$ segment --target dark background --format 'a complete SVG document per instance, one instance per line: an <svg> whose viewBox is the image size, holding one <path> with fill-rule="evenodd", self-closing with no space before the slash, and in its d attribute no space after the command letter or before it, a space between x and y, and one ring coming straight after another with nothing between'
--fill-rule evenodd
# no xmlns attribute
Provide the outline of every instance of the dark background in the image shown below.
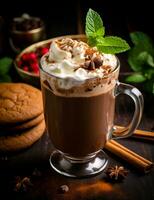
<svg viewBox="0 0 154 200"><path fill-rule="evenodd" d="M33 16L37 16L42 18L45 21L47 33L47 38L50 38L54 36L69 34L75 34L81 32L79 25L80 22L84 31L85 16L89 7L95 10L100 14L103 19L106 29L106 33L114 35L121 36L129 41L129 32L136 30L145 32L154 38L153 19L153 8L152 1L148 0L145 1L131 0L116 1L112 0L88 0L90 1L82 0L71 1L65 0L66 1L54 0L47 1L45 0L21 0L12 0L14 1L5 0L0 7L0 53L2 54L6 51L6 47L8 43L8 38L9 34L8 30L10 21L13 17L17 17L24 13L28 13Z"/></svg>

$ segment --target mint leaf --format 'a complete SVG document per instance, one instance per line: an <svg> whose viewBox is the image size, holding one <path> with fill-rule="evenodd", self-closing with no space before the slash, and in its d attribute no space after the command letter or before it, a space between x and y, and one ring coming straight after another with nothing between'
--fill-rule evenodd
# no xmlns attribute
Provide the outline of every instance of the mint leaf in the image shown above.
<svg viewBox="0 0 154 200"><path fill-rule="evenodd" d="M139 72L143 70L149 66L150 67L154 67L154 60L152 56L148 52L144 51L140 51L140 47L139 49L138 46L134 46L136 47L132 48L128 55L128 62L131 67L134 71Z"/></svg>
<svg viewBox="0 0 154 200"><path fill-rule="evenodd" d="M1 84L3 82L12 82L12 80L10 76L6 74L2 76L0 76L0 80Z"/></svg>
<svg viewBox="0 0 154 200"><path fill-rule="evenodd" d="M152 68L144 70L144 75L147 79L151 80L149 79L154 80L154 69Z"/></svg>
<svg viewBox="0 0 154 200"><path fill-rule="evenodd" d="M152 55L154 56L154 45L152 39L146 34L142 32L132 32L131 34L130 32L130 37L132 41L135 46L139 46L137 47L140 48L140 51L146 51Z"/></svg>
<svg viewBox="0 0 154 200"><path fill-rule="evenodd" d="M105 29L103 25L103 22L99 14L93 10L91 9L89 9L87 14L86 17L86 30L85 30L87 37L92 37L103 36L105 33Z"/></svg>
<svg viewBox="0 0 154 200"><path fill-rule="evenodd" d="M113 36L103 37L105 33L105 27L103 26L103 22L99 14L93 10L91 9L89 9L87 14L86 17L86 25L85 29L86 35L88 39L88 44L91 46L96 46L99 51L105 53L111 54L120 53L126 51L130 48L127 42L124 40L118 37Z"/></svg>
<svg viewBox="0 0 154 200"><path fill-rule="evenodd" d="M148 65L152 67L154 67L154 59L153 58L148 52L144 51L140 53L139 54L137 58L138 60L141 64L142 65Z"/></svg>
<svg viewBox="0 0 154 200"><path fill-rule="evenodd" d="M96 46L96 38L90 36L87 41L90 46Z"/></svg>
<svg viewBox="0 0 154 200"><path fill-rule="evenodd" d="M144 84L144 89L148 92L153 94L154 96L154 81L151 80L147 82Z"/></svg>
<svg viewBox="0 0 154 200"><path fill-rule="evenodd" d="M106 37L98 38L97 41L97 46L98 50L104 53L108 53L113 54L119 53L129 50L127 49L131 49L130 48L127 42L124 40L118 37L114 36L108 36Z"/></svg>
<svg viewBox="0 0 154 200"><path fill-rule="evenodd" d="M140 83L145 81L146 79L142 74L138 73L135 73L129 76L124 80L127 82L136 83Z"/></svg>
<svg viewBox="0 0 154 200"><path fill-rule="evenodd" d="M3 75L8 73L9 71L13 60L12 59L8 57L3 57L5 58L1 58L0 61L0 75Z"/></svg>
<svg viewBox="0 0 154 200"><path fill-rule="evenodd" d="M154 94L154 45L152 39L146 34L142 32L135 32L130 34L131 39L134 45L134 46L129 53L128 60L128 62L132 69L139 73L134 73L137 74L141 74L136 76L139 76L137 77L127 77L127 79L125 80L132 82L137 82L135 81L143 82L145 78L144 86L143 84L143 86L145 90L153 94Z"/></svg>
<svg viewBox="0 0 154 200"><path fill-rule="evenodd" d="M140 48L137 47L139 46L136 46L130 50L128 56L128 62L131 67L133 70L133 71L138 72L142 71L143 67L142 62L141 63L139 59L137 59L139 55L141 52Z"/></svg>
<svg viewBox="0 0 154 200"><path fill-rule="evenodd" d="M130 33L130 37L132 41L134 44L135 45L137 45L141 43L141 42L144 43L151 43L152 41L150 37L146 34L142 32L137 31L135 32Z"/></svg>

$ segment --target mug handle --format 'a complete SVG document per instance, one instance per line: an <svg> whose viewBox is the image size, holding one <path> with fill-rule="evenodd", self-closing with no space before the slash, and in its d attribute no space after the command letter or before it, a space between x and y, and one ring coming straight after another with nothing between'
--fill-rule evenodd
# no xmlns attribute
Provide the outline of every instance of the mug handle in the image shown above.
<svg viewBox="0 0 154 200"><path fill-rule="evenodd" d="M135 105L135 109L134 114L132 120L128 126L124 128L120 128L117 126L112 129L114 130L113 133L112 138L125 138L131 136L139 124L140 121L142 116L143 110L144 100L142 95L140 91L136 88L128 84L124 84L124 83L117 82L116 87L115 93L115 97L119 95L120 94L125 94L129 96L133 99Z"/></svg>

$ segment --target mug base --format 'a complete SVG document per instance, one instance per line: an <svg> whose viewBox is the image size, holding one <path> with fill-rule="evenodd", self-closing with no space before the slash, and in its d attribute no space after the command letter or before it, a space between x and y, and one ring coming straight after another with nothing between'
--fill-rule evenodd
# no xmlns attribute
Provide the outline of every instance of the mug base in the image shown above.
<svg viewBox="0 0 154 200"><path fill-rule="evenodd" d="M81 178L93 176L100 173L101 172L105 169L108 163L108 159L106 154L105 154L103 150L102 150L98 152L95 157L93 157L86 162L73 162L64 156L64 154L58 151L54 151L51 155L49 161L52 168L57 172L65 176L70 177L77 178Z"/></svg>

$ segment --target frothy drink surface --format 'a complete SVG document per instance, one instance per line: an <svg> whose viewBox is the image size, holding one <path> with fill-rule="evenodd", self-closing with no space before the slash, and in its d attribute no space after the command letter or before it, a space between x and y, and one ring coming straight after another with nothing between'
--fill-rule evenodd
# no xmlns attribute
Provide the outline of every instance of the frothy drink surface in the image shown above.
<svg viewBox="0 0 154 200"><path fill-rule="evenodd" d="M47 129L55 148L70 156L80 158L98 151L103 147L112 130L114 115L115 100L114 93L114 89L118 75L118 72L112 73L116 66L117 65L115 56L111 55L100 54L95 48L91 48L85 43L67 38L52 42L49 54L47 54L43 57L41 62L42 66L41 76L44 105L45 117Z"/></svg>

